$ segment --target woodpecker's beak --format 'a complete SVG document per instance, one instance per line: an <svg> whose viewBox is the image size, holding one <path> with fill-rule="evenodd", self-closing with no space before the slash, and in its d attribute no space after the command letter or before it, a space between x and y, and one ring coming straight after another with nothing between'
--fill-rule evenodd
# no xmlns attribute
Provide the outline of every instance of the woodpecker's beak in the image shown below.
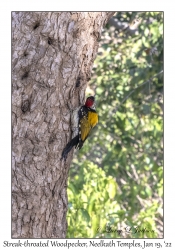
<svg viewBox="0 0 175 250"><path fill-rule="evenodd" d="M94 110L96 108L95 101L92 107Z"/></svg>

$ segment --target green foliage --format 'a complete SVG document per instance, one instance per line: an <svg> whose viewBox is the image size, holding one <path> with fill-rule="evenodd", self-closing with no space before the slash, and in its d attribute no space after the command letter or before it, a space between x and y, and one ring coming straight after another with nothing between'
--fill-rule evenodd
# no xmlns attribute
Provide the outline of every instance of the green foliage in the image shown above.
<svg viewBox="0 0 175 250"><path fill-rule="evenodd" d="M98 168L98 166L87 160L86 160L81 167L82 175L76 176L69 182L68 189L68 193L70 204L69 202L70 207L67 219L69 225L76 225L69 228L68 233L68 237L94 237L94 235L97 235L100 227L104 227L110 218L111 211L116 213L119 208L117 202L114 198L117 192L117 185L115 181L111 176L107 177L102 169ZM76 183L77 188L78 189L74 188ZM83 167L84 164L87 168Z"/></svg>
<svg viewBox="0 0 175 250"><path fill-rule="evenodd" d="M99 123L97 128L73 161L70 173L68 192L69 206L67 219L68 223L68 230L67 237L86 238L96 237L109 238L157 238L162 237L162 231L163 161L163 41L163 12L146 12L142 13L132 12L120 12L115 16L121 21L130 21L132 25L137 19L141 20L138 29L138 34L129 35L127 29L117 32L113 27L107 26L103 33L98 55L95 62L93 76L89 87L96 92L96 104L99 115ZM129 233L125 232L127 227L131 228ZM145 228L146 232L140 230ZM139 230L135 230L136 226Z"/></svg>

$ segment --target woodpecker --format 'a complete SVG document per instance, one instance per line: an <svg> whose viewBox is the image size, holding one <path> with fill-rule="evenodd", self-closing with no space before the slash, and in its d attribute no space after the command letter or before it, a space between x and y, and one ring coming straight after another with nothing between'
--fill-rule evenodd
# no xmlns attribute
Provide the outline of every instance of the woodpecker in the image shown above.
<svg viewBox="0 0 175 250"><path fill-rule="evenodd" d="M67 144L62 153L61 160L64 158L65 161L66 159L68 154L75 145L75 148L81 149L85 141L89 135L91 131L96 125L98 122L98 115L95 109L95 97L93 96L89 96L86 100L85 104L82 106L80 108L78 112L78 135L77 135Z"/></svg>

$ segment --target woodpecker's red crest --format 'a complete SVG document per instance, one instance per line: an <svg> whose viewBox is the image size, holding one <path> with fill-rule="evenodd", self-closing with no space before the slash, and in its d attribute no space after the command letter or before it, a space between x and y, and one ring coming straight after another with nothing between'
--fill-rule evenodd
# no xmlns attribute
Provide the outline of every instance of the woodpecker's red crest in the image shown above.
<svg viewBox="0 0 175 250"><path fill-rule="evenodd" d="M95 101L95 97L93 96L89 96L86 100L85 105L86 107L90 107L89 108L93 106Z"/></svg>

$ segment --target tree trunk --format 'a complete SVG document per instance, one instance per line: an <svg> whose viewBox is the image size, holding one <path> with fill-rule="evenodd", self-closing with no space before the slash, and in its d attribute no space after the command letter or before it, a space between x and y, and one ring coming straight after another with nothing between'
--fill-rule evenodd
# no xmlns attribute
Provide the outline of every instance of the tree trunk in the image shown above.
<svg viewBox="0 0 175 250"><path fill-rule="evenodd" d="M70 153L66 162L60 160L62 151L66 144L71 139L71 125L70 121L71 111L75 109L84 102L86 85L88 80L90 79L92 66L97 53L98 46L98 42L103 26L114 13L110 12L16 12L12 12L12 130L12 238L65 238L67 226L66 222L67 202L66 185L68 176L68 172L72 158L72 152Z"/></svg>

